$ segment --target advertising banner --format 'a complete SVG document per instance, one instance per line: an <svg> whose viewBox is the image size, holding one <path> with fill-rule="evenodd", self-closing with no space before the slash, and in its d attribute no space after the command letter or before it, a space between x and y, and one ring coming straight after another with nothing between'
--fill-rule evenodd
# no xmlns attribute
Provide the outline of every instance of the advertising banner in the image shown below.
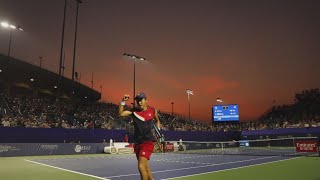
<svg viewBox="0 0 320 180"><path fill-rule="evenodd" d="M295 143L297 153L298 152L318 152L317 142L315 141L296 141Z"/></svg>
<svg viewBox="0 0 320 180"><path fill-rule="evenodd" d="M103 153L104 146L105 147L110 145L106 143L85 143L75 144L59 143L55 144L51 143L0 143L0 157L3 156L18 156L51 155L62 155L83 154L90 154Z"/></svg>

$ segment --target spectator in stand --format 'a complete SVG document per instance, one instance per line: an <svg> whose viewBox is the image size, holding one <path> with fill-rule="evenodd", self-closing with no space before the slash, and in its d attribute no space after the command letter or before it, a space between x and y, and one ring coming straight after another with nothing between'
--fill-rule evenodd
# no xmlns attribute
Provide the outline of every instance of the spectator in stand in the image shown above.
<svg viewBox="0 0 320 180"><path fill-rule="evenodd" d="M1 118L3 119L2 122L2 126L5 127L10 127L10 121L5 118Z"/></svg>
<svg viewBox="0 0 320 180"><path fill-rule="evenodd" d="M126 133L123 140L123 142L128 142L128 135Z"/></svg>

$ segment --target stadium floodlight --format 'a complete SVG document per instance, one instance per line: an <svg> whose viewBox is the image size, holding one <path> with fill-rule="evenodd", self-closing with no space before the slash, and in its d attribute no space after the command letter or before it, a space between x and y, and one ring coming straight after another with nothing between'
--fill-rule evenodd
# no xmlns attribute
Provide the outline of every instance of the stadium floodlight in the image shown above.
<svg viewBox="0 0 320 180"><path fill-rule="evenodd" d="M189 116L189 120L191 120L191 119L190 116L191 118L190 113L190 95L193 95L193 91L189 89L186 89L186 91L188 95L188 102Z"/></svg>
<svg viewBox="0 0 320 180"><path fill-rule="evenodd" d="M55 85L54 88L55 89L59 88Z"/></svg>
<svg viewBox="0 0 320 180"><path fill-rule="evenodd" d="M137 59L142 61L146 61L146 58L139 56L131 54L125 53L123 53L123 56L127 56L135 60Z"/></svg>
<svg viewBox="0 0 320 180"><path fill-rule="evenodd" d="M10 25L10 28L14 29L18 28L16 26L12 25Z"/></svg>
<svg viewBox="0 0 320 180"><path fill-rule="evenodd" d="M31 78L30 81L33 82L34 80L35 79Z"/></svg>
<svg viewBox="0 0 320 180"><path fill-rule="evenodd" d="M14 25L9 23L5 21L3 21L2 23L1 21L1 26L5 28L10 28L10 36L9 45L8 52L8 56L10 56L11 45L12 39L12 34L13 34L12 30L19 29L17 30L23 31L23 29L19 26Z"/></svg>
<svg viewBox="0 0 320 180"><path fill-rule="evenodd" d="M221 98L217 98L216 101L221 103L222 102L223 102Z"/></svg>
<svg viewBox="0 0 320 180"><path fill-rule="evenodd" d="M2 72L1 68L0 70L0 74Z"/></svg>
<svg viewBox="0 0 320 180"><path fill-rule="evenodd" d="M1 22L1 26L5 28L8 28L9 27L9 23L7 22Z"/></svg>
<svg viewBox="0 0 320 180"><path fill-rule="evenodd" d="M186 89L187 94L189 94L193 95L193 91L189 89Z"/></svg>
<svg viewBox="0 0 320 180"><path fill-rule="evenodd" d="M87 96L85 96L85 99L87 99Z"/></svg>
<svg viewBox="0 0 320 180"><path fill-rule="evenodd" d="M134 101L135 93L135 83L136 85L135 80L136 82L135 77L135 64L137 60L142 61L147 61L146 58L139 56L131 54L125 53L123 53L123 57L124 56L128 57L133 60L134 65L133 78L133 108L135 105L135 99Z"/></svg>

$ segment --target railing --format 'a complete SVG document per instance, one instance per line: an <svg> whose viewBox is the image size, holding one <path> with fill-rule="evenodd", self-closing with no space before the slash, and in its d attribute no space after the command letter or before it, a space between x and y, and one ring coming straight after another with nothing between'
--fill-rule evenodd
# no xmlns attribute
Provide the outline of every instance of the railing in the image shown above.
<svg viewBox="0 0 320 180"><path fill-rule="evenodd" d="M1 53L0 54L0 55L5 57L13 59L17 61L18 61L34 66L39 68L45 71L47 71L58 75L56 72L43 67L40 68L37 64L26 61L21 60L13 57L8 57L8 56ZM81 85L86 87L87 88L91 89L92 88L84 84L82 84L78 82L75 82ZM69 80L72 81L72 79L68 77L64 76L63 76L64 78ZM100 92L98 91L94 89L96 92Z"/></svg>

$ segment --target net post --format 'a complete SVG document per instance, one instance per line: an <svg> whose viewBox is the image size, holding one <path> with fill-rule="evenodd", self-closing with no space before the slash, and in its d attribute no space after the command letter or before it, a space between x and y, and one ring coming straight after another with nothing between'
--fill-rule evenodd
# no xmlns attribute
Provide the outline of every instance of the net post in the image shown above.
<svg viewBox="0 0 320 180"><path fill-rule="evenodd" d="M292 138L293 142L293 147L295 147L295 138L294 137Z"/></svg>
<svg viewBox="0 0 320 180"><path fill-rule="evenodd" d="M223 142L221 142L221 154L225 154L223 153L224 151Z"/></svg>

